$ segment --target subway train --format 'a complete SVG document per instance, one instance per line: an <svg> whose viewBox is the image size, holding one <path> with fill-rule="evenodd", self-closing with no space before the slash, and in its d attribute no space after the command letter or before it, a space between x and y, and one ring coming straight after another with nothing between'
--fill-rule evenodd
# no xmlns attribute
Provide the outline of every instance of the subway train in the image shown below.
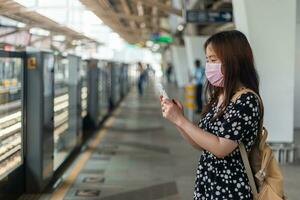
<svg viewBox="0 0 300 200"><path fill-rule="evenodd" d="M0 199L14 199L18 195L25 192L32 193L39 193L55 182L65 168L76 156L84 144L103 123L129 91L134 81L132 65L105 60L91 59L82 59L76 55L56 53L49 51L30 50L25 52L14 52L0 51Z"/></svg>

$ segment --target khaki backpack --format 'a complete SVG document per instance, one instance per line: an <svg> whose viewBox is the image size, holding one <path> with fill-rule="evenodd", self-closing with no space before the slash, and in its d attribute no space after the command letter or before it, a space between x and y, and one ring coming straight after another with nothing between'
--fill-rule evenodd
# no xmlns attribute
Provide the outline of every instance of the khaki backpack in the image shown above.
<svg viewBox="0 0 300 200"><path fill-rule="evenodd" d="M249 153L247 153L244 144L240 142L239 147L241 155L249 181L253 195L253 200L284 200L288 199L284 196L283 185L283 176L278 164L276 160L273 155L272 149L266 142L268 134L267 129L263 125L263 119L264 109L262 101L259 95L253 91L246 88L241 88L233 97L231 101L235 102L241 95L250 92L254 94L259 100L261 117L262 115L259 125L259 130L257 138L255 143Z"/></svg>

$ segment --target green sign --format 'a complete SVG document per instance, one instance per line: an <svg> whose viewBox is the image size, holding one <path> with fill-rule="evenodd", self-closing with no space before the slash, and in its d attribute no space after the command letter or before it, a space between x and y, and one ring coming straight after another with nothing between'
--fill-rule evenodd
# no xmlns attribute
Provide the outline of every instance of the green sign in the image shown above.
<svg viewBox="0 0 300 200"><path fill-rule="evenodd" d="M154 34L151 36L151 40L156 43L172 43L173 41L173 37L169 35L162 35L158 34Z"/></svg>

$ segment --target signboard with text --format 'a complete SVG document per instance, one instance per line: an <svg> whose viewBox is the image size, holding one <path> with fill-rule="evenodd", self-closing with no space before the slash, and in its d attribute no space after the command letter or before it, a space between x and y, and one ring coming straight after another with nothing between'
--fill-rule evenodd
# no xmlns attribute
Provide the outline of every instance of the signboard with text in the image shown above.
<svg viewBox="0 0 300 200"><path fill-rule="evenodd" d="M201 24L214 23L221 23L232 22L233 20L233 18L232 11L212 11L194 10L187 10L186 15L186 22L189 23L197 23Z"/></svg>

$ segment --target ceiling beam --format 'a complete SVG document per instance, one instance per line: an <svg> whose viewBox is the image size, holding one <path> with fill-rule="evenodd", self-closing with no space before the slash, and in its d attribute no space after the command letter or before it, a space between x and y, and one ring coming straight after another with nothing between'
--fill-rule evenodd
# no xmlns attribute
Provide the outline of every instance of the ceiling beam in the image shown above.
<svg viewBox="0 0 300 200"><path fill-rule="evenodd" d="M131 14L120 13L116 13L116 16L122 19L133 20L131 21L139 22L139 23L144 21L148 18L150 17L144 16L139 16Z"/></svg>
<svg viewBox="0 0 300 200"><path fill-rule="evenodd" d="M97 0L96 3L97 1L96 5L97 7L93 9L96 9L97 16L101 18L105 18L105 21L109 21L108 25L111 24L118 26L121 28L124 28L124 26L121 22L119 18L116 14L111 6L111 4L105 0ZM101 14L103 13L110 14L105 16ZM90 1L92 0L88 0ZM95 10L94 11L95 13Z"/></svg>
<svg viewBox="0 0 300 200"><path fill-rule="evenodd" d="M116 32L122 37L130 43L136 43L136 41L140 39L141 35L139 35L140 31L137 29L132 29L125 26L124 25L120 20L120 14L115 12L111 6L111 4L105 0L80 0L87 8L94 12L95 15L99 17L102 21L114 31Z"/></svg>
<svg viewBox="0 0 300 200"><path fill-rule="evenodd" d="M129 20L134 21L138 23L140 23L144 21L148 18L150 17L144 16L139 16L131 14L119 13L114 13L114 15L121 19ZM108 12L101 14L102 16L107 17L111 17L111 12Z"/></svg>
<svg viewBox="0 0 300 200"><path fill-rule="evenodd" d="M20 4L14 0L0 0L0 14L4 16L24 23L30 26L34 25L35 26L41 28L47 29L47 30L65 35L70 36L76 37L82 39L86 39L94 42L98 42L97 41L83 34L63 25L37 12Z"/></svg>
<svg viewBox="0 0 300 200"><path fill-rule="evenodd" d="M156 6L153 6L151 10L152 16L151 22L152 24L153 30L154 32L158 32L159 30L159 23L158 10Z"/></svg>
<svg viewBox="0 0 300 200"><path fill-rule="evenodd" d="M121 4L125 13L125 14L130 15L131 15L131 12L127 2L125 1L127 0L121 0ZM130 20L129 22L130 26L134 29L136 28L136 25L134 21Z"/></svg>
<svg viewBox="0 0 300 200"><path fill-rule="evenodd" d="M221 8L224 4L225 4L227 3L223 0L219 0L219 1L214 2L212 8L212 10L217 10Z"/></svg>
<svg viewBox="0 0 300 200"><path fill-rule="evenodd" d="M182 17L182 12L181 10L167 5L163 3L158 0L131 0L137 2L141 2L145 5L153 7L154 6L156 6L159 10L173 14L174 14L178 16Z"/></svg>
<svg viewBox="0 0 300 200"><path fill-rule="evenodd" d="M0 39L1 38L14 34L18 33L20 31L17 29L14 30L0 35Z"/></svg>
<svg viewBox="0 0 300 200"><path fill-rule="evenodd" d="M2 34L0 34L0 38L6 37L7 36L12 35L25 30L29 30L30 28L31 27L27 27L23 28L16 28L16 29L6 33Z"/></svg>
<svg viewBox="0 0 300 200"><path fill-rule="evenodd" d="M43 37L42 35L41 38L38 38L34 40L30 41L30 44L35 44L35 43L44 41L48 39L51 39L52 36L51 35L49 36L44 37L46 36Z"/></svg>
<svg viewBox="0 0 300 200"><path fill-rule="evenodd" d="M5 15L9 14L12 15L22 13L27 13L34 12L36 11L32 9L28 9L22 8L20 9L5 9L1 10L0 8L0 13L1 15Z"/></svg>
<svg viewBox="0 0 300 200"><path fill-rule="evenodd" d="M162 27L157 27L157 30L156 31L160 32L164 32L171 35L172 34L170 30ZM147 25L145 29L149 32L153 32L154 28L155 29L152 25L148 24Z"/></svg>
<svg viewBox="0 0 300 200"><path fill-rule="evenodd" d="M145 17L143 16L148 16L146 15L145 15L145 11L143 5L139 0L137 3L136 1L136 7L138 16ZM143 21L143 22L139 24L139 28L143 30L144 29L146 28L146 23L151 20L147 20Z"/></svg>

